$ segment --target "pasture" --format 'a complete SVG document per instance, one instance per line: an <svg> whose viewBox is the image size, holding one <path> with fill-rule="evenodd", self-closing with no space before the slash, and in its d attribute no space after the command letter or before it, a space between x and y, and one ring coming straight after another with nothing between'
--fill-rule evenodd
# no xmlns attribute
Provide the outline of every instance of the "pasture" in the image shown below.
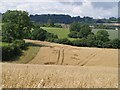
<svg viewBox="0 0 120 90"><path fill-rule="evenodd" d="M50 33L52 33L58 35L59 38L67 38L71 40L75 40L73 38L69 38L68 35L70 31L68 30L70 29L60 28L46 27L40 27ZM97 32L97 31L101 30L105 30L108 31L109 35L109 38L112 39L118 38L118 34L120 34L120 31L116 30L100 29L93 29L92 32L96 34Z"/></svg>
<svg viewBox="0 0 120 90"><path fill-rule="evenodd" d="M64 28L60 28L48 27L40 27L50 33L52 33L56 35L58 35L59 38L68 38L69 30L69 29Z"/></svg>

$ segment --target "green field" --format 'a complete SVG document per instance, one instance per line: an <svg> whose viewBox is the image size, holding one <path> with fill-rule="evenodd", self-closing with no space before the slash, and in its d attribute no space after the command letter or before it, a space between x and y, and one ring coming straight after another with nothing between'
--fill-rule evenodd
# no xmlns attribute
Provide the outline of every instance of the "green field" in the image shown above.
<svg viewBox="0 0 120 90"><path fill-rule="evenodd" d="M67 38L71 40L75 40L73 38L69 38L68 36L69 32L69 29L61 28L45 27L40 27L43 29L49 32L50 33L52 33L58 35L59 38ZM118 30L114 30L102 29L93 29L92 32L95 33L100 30L104 30L108 31L109 35L109 38L112 39L118 38ZM120 35L120 30L119 33Z"/></svg>
<svg viewBox="0 0 120 90"><path fill-rule="evenodd" d="M101 30L105 30L108 31L109 35L109 38L112 39L118 38L118 36L120 33L120 31L116 30L112 30L102 29L93 29L92 32L97 33L97 31Z"/></svg>
<svg viewBox="0 0 120 90"><path fill-rule="evenodd" d="M52 33L58 35L59 38L68 38L69 30L64 28L59 28L47 27L40 27L43 29L49 32L50 33Z"/></svg>

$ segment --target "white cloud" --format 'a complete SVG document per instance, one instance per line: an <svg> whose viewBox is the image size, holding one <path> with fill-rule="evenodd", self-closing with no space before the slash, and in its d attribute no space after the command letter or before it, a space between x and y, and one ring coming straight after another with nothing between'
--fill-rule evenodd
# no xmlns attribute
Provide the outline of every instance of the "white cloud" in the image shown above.
<svg viewBox="0 0 120 90"><path fill-rule="evenodd" d="M67 3L69 4L59 3L62 2L60 1L65 2L65 0L38 0L32 1L34 0L29 1L31 0L14 0L10 1L8 0L4 0L0 2L0 12L2 12L2 13L6 11L7 10L15 10L15 9L19 10L23 10L27 11L31 14L68 14L74 16L89 16L97 18L110 17L116 16L117 18L118 14L117 6L112 7L110 8L106 8L106 9L101 7L97 8L93 7L93 5L91 1L92 0L83 0L82 4L71 4ZM69 0L69 2L76 2L76 0ZM78 0L80 1L82 0Z"/></svg>

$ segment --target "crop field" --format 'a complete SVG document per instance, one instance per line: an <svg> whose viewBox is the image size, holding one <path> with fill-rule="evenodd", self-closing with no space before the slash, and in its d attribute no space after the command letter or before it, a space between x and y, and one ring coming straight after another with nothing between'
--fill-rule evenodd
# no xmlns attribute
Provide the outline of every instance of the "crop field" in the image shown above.
<svg viewBox="0 0 120 90"><path fill-rule="evenodd" d="M5 88L117 88L118 86L118 67L118 50L116 49L108 49L94 48L80 47L58 44L43 41L31 40L26 40L26 42L34 43L40 45L45 45L39 49L34 58L27 63L25 64L20 63L22 62L15 62L18 64L8 63L3 63L2 66L2 86ZM26 60L27 62L27 57Z"/></svg>
<svg viewBox="0 0 120 90"><path fill-rule="evenodd" d="M69 29L61 28L45 27L42 27L43 29L51 33L58 35L59 38L68 38L74 40L74 39L68 37L69 31ZM112 39L118 38L118 34L120 34L120 30L118 33L118 30L114 30L102 29L93 29L92 32L95 33L100 30L104 30L108 31L109 35L109 38Z"/></svg>
<svg viewBox="0 0 120 90"><path fill-rule="evenodd" d="M106 67L87 67L71 66L49 65L28 64L27 64L3 64L2 67L2 87L5 88L117 88L118 86L118 71L116 68Z"/></svg>

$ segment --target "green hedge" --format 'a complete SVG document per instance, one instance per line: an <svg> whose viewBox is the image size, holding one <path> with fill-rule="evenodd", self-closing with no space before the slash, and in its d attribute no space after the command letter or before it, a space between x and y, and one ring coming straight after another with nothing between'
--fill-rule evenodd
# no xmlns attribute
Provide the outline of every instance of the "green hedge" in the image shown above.
<svg viewBox="0 0 120 90"><path fill-rule="evenodd" d="M17 40L12 43L6 46L2 46L2 61L10 61L14 59L16 57L22 53L22 49L26 48L25 47L25 41L23 40Z"/></svg>

